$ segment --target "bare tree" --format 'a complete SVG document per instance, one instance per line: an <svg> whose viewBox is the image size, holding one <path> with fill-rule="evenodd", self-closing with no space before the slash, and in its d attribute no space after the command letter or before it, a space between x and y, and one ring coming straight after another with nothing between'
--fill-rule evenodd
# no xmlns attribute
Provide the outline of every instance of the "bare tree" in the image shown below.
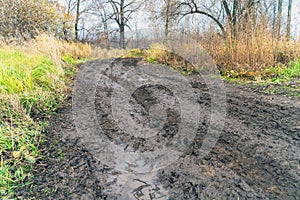
<svg viewBox="0 0 300 200"><path fill-rule="evenodd" d="M289 38L290 38L291 32L291 15L292 17L291 13L292 11L292 7L293 1L291 0L289 0L288 5L288 9L287 24L287 30L286 37Z"/></svg>
<svg viewBox="0 0 300 200"><path fill-rule="evenodd" d="M272 22L273 28L272 26L273 30L273 38L276 38L276 24L277 10L277 1L275 0L273 3L273 17L272 15L273 18Z"/></svg>
<svg viewBox="0 0 300 200"><path fill-rule="evenodd" d="M75 27L75 39L78 40L79 38L78 32L78 28L79 18L81 14L80 11L80 0L77 0L76 3L76 11L75 24L74 29Z"/></svg>
<svg viewBox="0 0 300 200"><path fill-rule="evenodd" d="M132 0L128 1L124 0L108 0L108 2L111 6L113 10L113 12L110 17L110 19L114 20L117 24L119 29L120 36L119 43L121 48L125 48L126 47L125 42L125 27L131 28L130 27L129 22L131 15L139 9L140 5L137 4L137 0Z"/></svg>
<svg viewBox="0 0 300 200"><path fill-rule="evenodd" d="M173 24L177 17L176 8L177 3L176 0L164 0L164 6L161 15L163 16L164 22L164 33L166 37L169 34L170 28Z"/></svg>
<svg viewBox="0 0 300 200"><path fill-rule="evenodd" d="M91 14L97 17L99 21L98 22L98 23L94 25L93 29L95 29L98 33L98 38L93 38L95 39L99 39L100 44L105 46L108 47L109 47L109 41L108 43L109 35L109 22L110 18L109 17L107 5L105 0L93 0L92 2L93 6L91 10L90 9L90 14Z"/></svg>
<svg viewBox="0 0 300 200"><path fill-rule="evenodd" d="M82 15L86 13L91 9L92 5L88 0L64 0L64 4L66 5L65 14L69 16L73 15L74 17L74 29L75 39L78 40L80 39L79 34L80 28L80 22Z"/></svg>
<svg viewBox="0 0 300 200"><path fill-rule="evenodd" d="M164 35L167 36L172 28L174 28L177 17L178 19L177 5L178 1L176 0L149 0L147 3L147 11L151 13L150 14L149 18L153 23L154 26L159 29L159 27L163 29Z"/></svg>
<svg viewBox="0 0 300 200"><path fill-rule="evenodd" d="M62 33L60 37L61 37L66 40L70 40L74 39L74 17L72 13L72 12L75 8L76 5L74 0L65 0L63 5L60 5L60 7L62 15L62 31L61 31Z"/></svg>
<svg viewBox="0 0 300 200"><path fill-rule="evenodd" d="M226 32L224 24L222 23L220 19L220 15L217 16L212 13L211 10L205 8L201 8L199 4L194 0L185 0L181 2L180 2L178 6L178 7L181 11L182 18L183 17L184 17L191 14L198 14L203 15L214 21L220 29L223 35L226 35ZM222 1L222 2L224 6L224 1ZM213 7L212 5L211 7ZM226 8L225 9L226 11ZM228 13L228 10L227 11Z"/></svg>
<svg viewBox="0 0 300 200"><path fill-rule="evenodd" d="M213 0L209 1L211 5L203 5L199 3L195 0L185 0L180 2L178 6L182 13L182 16L193 14L200 14L205 16L214 21L221 31L224 36L231 32L235 39L238 26L242 29L247 25L252 22L255 24L256 12L255 6L260 1L250 0L223 0L217 1ZM225 29L228 27L230 28L229 32Z"/></svg>
<svg viewBox="0 0 300 200"><path fill-rule="evenodd" d="M232 20L233 31L233 35L236 36L237 34L237 25L238 15L239 5L240 5L238 0L234 0L233 5L232 18L231 22Z"/></svg>
<svg viewBox="0 0 300 200"><path fill-rule="evenodd" d="M282 12L282 8L283 0L278 0L278 4L277 15L276 30L276 38L278 39L280 38L281 26Z"/></svg>
<svg viewBox="0 0 300 200"><path fill-rule="evenodd" d="M165 19L165 36L167 36L169 32L170 18L171 3L170 5L171 0L164 0L166 6Z"/></svg>

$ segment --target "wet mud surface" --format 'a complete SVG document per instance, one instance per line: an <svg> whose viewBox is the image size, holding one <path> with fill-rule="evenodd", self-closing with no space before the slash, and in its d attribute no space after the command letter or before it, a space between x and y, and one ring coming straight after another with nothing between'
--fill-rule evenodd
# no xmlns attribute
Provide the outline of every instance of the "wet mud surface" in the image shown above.
<svg viewBox="0 0 300 200"><path fill-rule="evenodd" d="M72 109L72 96L67 100L64 106L52 120L47 132L47 141L43 146L43 153L45 157L38 162L33 186L17 191L17 196L21 199L156 199L293 199L300 199L300 104L299 99L292 99L282 96L267 95L254 92L244 88L235 86L224 82L226 97L226 114L224 127L221 131L216 143L208 154L202 155L201 150L209 126L212 106L211 99L211 91L198 73L186 77L191 87L201 111L197 131L192 143L185 148L175 161L159 169L144 173L134 173L111 166L97 157L78 136L74 121ZM132 109L128 111L132 120L141 126L147 122L150 127L161 127L161 130L146 138L138 132L136 136L127 132L116 121L112 110L111 99L114 87L113 83L129 69L143 67L144 63L137 59L118 59L110 62L110 66L115 66L116 73L111 69L105 69L101 72L104 78L100 80L96 88L94 102L98 123L106 137L116 145L134 152L152 152L165 146L173 145L169 143L176 137L181 119L180 101L172 91L159 85L150 85L142 86L133 92L129 100ZM81 70L89 65L97 65L101 61L94 61L81 66ZM163 106L157 107L158 102L162 102ZM161 115L165 119L160 121Z"/></svg>

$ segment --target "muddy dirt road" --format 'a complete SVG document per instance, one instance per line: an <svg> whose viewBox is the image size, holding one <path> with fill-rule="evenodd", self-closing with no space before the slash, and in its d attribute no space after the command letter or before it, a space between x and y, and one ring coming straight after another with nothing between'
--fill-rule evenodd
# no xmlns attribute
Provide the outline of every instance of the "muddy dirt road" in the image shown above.
<svg viewBox="0 0 300 200"><path fill-rule="evenodd" d="M184 77L189 83L197 101L189 103L192 106L197 105L201 112L197 124L195 135L189 136L189 131L185 134L193 140L187 142L186 148L176 148L177 143L172 143L180 129L183 118L182 103L176 94L166 87L159 85L142 85L131 93L128 104L124 105L129 114L127 119L122 114L118 116L118 110L111 102L122 76L132 68L143 68L145 64L136 59L119 59L112 61L106 61L110 68L103 68L101 77L98 81L94 91L95 95L93 102L97 124L102 128L102 133L112 144L111 149L107 151L107 158L103 153L98 157L98 153L104 149L93 149L84 137L78 133L78 120L74 119L74 98L84 107L88 104L86 98L69 97L66 104L52 120L51 125L47 131L48 141L43 147L45 159L41 160L37 169L33 187L18 191L16 196L41 199L181 199L299 199L300 195L300 104L299 100L285 97L260 94L224 82L226 97L226 105L213 105L217 103L212 101L212 91L218 96L218 92L207 86L208 79L204 80L198 73ZM225 106L226 115L224 121L224 125L210 151L203 154L203 147L207 133L211 127L211 117L214 106ZM148 165L154 160L146 160L144 156L137 158L131 163L125 158L126 154L119 155L111 154L118 146L126 152L136 153L155 152L167 146L171 151L160 151L169 155L154 165ZM150 134L148 129L138 130L129 128L144 125L157 130ZM81 66L81 70L93 66L99 65L99 61L94 61ZM140 173L137 168L147 166L146 173ZM196 125L187 120L185 126L192 127ZM136 131L136 135L131 134L123 129ZM120 122L128 120L128 127ZM173 150L178 150L181 154L172 154ZM79 130L86 130L90 128L82 126ZM88 94L86 89L82 94ZM192 117L187 113L186 118Z"/></svg>

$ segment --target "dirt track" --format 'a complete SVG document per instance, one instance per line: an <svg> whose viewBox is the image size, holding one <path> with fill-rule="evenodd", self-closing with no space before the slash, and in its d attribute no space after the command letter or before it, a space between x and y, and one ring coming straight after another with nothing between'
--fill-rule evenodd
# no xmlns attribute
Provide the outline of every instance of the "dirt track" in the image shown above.
<svg viewBox="0 0 300 200"><path fill-rule="evenodd" d="M194 141L184 153L173 163L156 172L145 174L131 174L119 171L94 158L93 154L88 150L80 139L75 137L76 133L72 110L72 98L67 99L66 104L52 120L51 125L47 131L48 141L44 146L45 159L41 160L37 169L33 187L18 191L16 196L40 199L300 199L300 104L299 99L292 99L282 96L267 95L256 93L242 87L238 87L224 82L227 100L225 125L217 142L209 154L202 158L199 154L205 133L208 128L211 105L211 100L209 91L201 76L194 74L185 78L190 82L202 111L197 134ZM148 139L133 137L123 132L113 119L110 104L110 96L113 89L110 84L98 84L96 92L95 107L98 118L98 122L107 137L114 141L124 142L135 151L153 151L159 146L166 145L176 134L180 120L179 104L174 95L164 88L158 87L142 87L133 94L131 104L137 108L133 113L132 118L141 124L150 108L157 103L155 97L158 93L162 93L174 103L174 108L167 111L167 121L163 126L164 132ZM117 70L127 70L131 67L140 67L137 59L117 59L112 64L124 66ZM111 76L103 70L103 74L110 81L114 81L119 77L117 75ZM81 65L81 70L89 65L96 65L98 61Z"/></svg>

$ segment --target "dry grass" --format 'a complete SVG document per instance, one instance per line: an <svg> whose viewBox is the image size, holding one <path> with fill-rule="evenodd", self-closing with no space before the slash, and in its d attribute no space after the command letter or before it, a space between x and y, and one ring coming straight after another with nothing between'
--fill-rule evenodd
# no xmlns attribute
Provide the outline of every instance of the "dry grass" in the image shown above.
<svg viewBox="0 0 300 200"><path fill-rule="evenodd" d="M180 55L174 53L172 49L162 44L153 44L149 50L140 50L138 49L129 51L126 55L130 57L142 57L149 62L156 62L169 65L183 73L189 73L200 70L203 68L211 68L211 63L215 63L221 72L221 74L230 78L242 78L242 79L259 81L285 76L296 77L298 73L298 59L300 56L300 41L287 40L286 37L278 40L272 38L272 34L266 30L251 30L247 32L240 32L237 39L233 39L230 35L225 39L214 32L207 33L201 36L190 35L186 38L192 38L192 43L183 42L178 52Z"/></svg>
<svg viewBox="0 0 300 200"><path fill-rule="evenodd" d="M189 73L196 70L197 71L208 68L214 71L216 65L223 76L230 78L240 78L259 82L265 80L276 78L284 76L297 77L298 71L298 59L300 56L300 41L289 40L284 37L278 39L274 39L272 33L262 25L255 29L249 28L237 33L236 39L230 35L225 38L219 35L213 30L202 35L190 34L179 38L176 44L176 38L169 44L153 44L149 50L141 50L137 49L129 51L126 55L130 57L142 57L149 62L156 62L169 65L178 70L184 73ZM175 45L175 49L168 45Z"/></svg>
<svg viewBox="0 0 300 200"><path fill-rule="evenodd" d="M62 59L64 56L68 56L73 58L76 59L86 58L91 55L92 50L91 46L88 44L79 43L73 42L68 42L61 40L59 40L53 37L46 34L42 34L37 37L37 38L26 43L20 47L23 52L33 53L31 54L46 56L52 60L55 64L60 65L62 64Z"/></svg>
<svg viewBox="0 0 300 200"><path fill-rule="evenodd" d="M129 50L127 49L109 49L98 47L95 48L94 47L90 56L93 59L109 59L119 57L121 57L129 52Z"/></svg>
<svg viewBox="0 0 300 200"><path fill-rule="evenodd" d="M291 61L296 61L300 55L300 42L288 40L284 38L278 40L273 38L271 32L266 29L260 28L262 29L251 29L247 31L238 32L238 39L233 40L230 34L226 39L222 38L212 31L203 36L198 38L202 46L207 50L219 68L225 72L233 72L234 75L248 76L258 76L266 69L271 67L287 65Z"/></svg>
<svg viewBox="0 0 300 200"><path fill-rule="evenodd" d="M167 64L167 65L171 66L175 69L178 70L183 73L188 73L193 71L196 70L195 66L194 66L184 58L182 56L178 55L173 52L169 51L164 45L160 44L155 44L151 46L151 48L145 51L143 56L147 61L151 63L155 61L159 63Z"/></svg>

